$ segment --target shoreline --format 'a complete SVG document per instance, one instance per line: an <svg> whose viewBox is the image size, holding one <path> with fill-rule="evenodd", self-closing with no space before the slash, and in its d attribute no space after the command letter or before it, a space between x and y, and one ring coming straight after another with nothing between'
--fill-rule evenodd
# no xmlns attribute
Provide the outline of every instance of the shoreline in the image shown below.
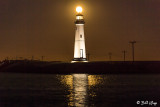
<svg viewBox="0 0 160 107"><path fill-rule="evenodd" d="M31 61L27 60L26 62L25 60L19 61L13 60L11 61L3 64L3 65L1 64L0 68L0 72L4 72L19 73L36 73L55 74L67 74L78 73L97 74L159 74L160 72L160 61L134 61L136 62L129 61L123 62L125 61L106 61L96 62L78 63L57 62L53 62L35 61Z"/></svg>

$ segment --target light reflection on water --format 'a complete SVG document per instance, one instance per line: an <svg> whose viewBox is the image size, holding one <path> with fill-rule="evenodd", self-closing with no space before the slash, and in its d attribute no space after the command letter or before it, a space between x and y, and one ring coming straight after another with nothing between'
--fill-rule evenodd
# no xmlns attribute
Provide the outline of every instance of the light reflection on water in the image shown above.
<svg viewBox="0 0 160 107"><path fill-rule="evenodd" d="M95 93L90 91L90 93L88 93L88 90L91 90L92 87L98 85L100 82L102 85L102 77L100 75L96 75L80 74L73 74L71 75L58 75L61 77L59 77L62 84L63 84L68 87L68 89L69 95L67 95L68 101L68 106L85 107L89 106L88 105L87 100L88 100L88 96L91 97L95 97L96 95ZM91 105L94 106L94 104Z"/></svg>
<svg viewBox="0 0 160 107"><path fill-rule="evenodd" d="M139 75L138 74L134 75L115 75L117 74L111 75L100 75L78 74L67 75L49 74L38 74L8 73L0 73L0 107L34 107L32 106L41 107L68 107L66 106L84 107L137 107L136 100L144 100L157 102L160 104L159 100L160 92L159 94L160 86L160 75L155 74L151 75L147 75L143 74Z"/></svg>

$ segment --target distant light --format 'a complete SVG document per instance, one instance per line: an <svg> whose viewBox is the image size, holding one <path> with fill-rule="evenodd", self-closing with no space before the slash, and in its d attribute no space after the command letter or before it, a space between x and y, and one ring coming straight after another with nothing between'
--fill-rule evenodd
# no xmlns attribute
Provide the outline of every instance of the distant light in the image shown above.
<svg viewBox="0 0 160 107"><path fill-rule="evenodd" d="M82 7L78 6L76 9L77 12L80 13L82 12Z"/></svg>

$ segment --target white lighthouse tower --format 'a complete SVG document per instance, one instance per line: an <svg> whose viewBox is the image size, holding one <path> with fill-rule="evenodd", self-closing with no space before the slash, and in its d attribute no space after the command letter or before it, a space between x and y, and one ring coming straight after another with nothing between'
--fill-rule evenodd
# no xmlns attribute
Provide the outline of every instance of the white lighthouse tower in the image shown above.
<svg viewBox="0 0 160 107"><path fill-rule="evenodd" d="M80 13L82 13L82 9L81 7L77 7L76 10L77 12L75 24L76 25L75 32L75 37L74 52L74 58L72 62L85 62L87 61L86 54L85 43L84 28L84 24L85 24L83 15Z"/></svg>

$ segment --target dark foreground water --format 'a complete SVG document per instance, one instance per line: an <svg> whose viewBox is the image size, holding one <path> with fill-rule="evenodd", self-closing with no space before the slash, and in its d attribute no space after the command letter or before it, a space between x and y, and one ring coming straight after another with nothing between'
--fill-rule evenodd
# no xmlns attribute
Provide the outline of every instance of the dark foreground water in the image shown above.
<svg viewBox="0 0 160 107"><path fill-rule="evenodd" d="M66 75L44 74L22 74L0 73L0 107L65 107L69 106L82 107L137 107L135 106L142 107L160 107L160 75L121 75L100 75L78 74Z"/></svg>

